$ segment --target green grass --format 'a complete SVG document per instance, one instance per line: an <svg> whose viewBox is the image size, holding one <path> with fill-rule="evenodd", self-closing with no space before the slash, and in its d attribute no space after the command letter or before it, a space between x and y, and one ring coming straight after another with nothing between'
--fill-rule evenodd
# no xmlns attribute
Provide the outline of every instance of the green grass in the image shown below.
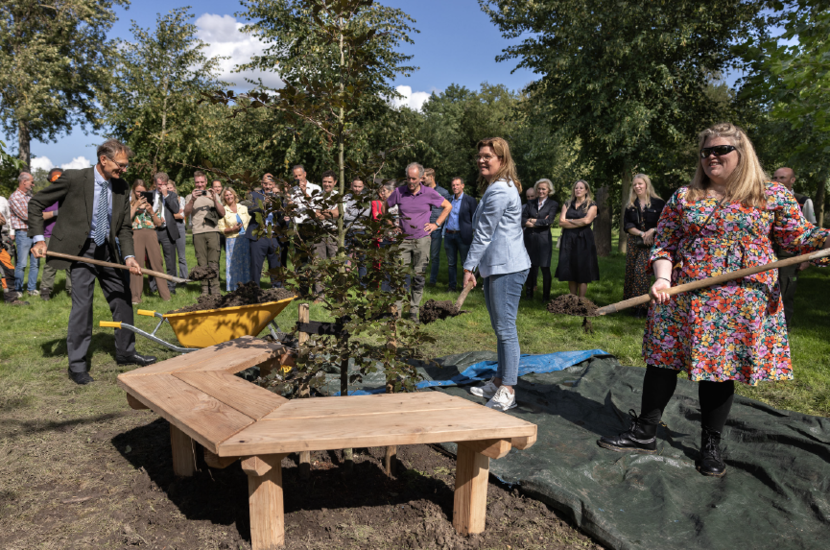
<svg viewBox="0 0 830 550"><path fill-rule="evenodd" d="M86 411L92 415L124 408L123 394L115 385L115 376L129 369L115 365L112 329L93 328L91 375L101 382L82 389L70 384L66 377L67 360L65 339L71 302L64 292L64 274L59 272L56 282L55 296L49 303L32 296L29 307L4 307L0 325L0 411L42 410L47 403L57 411L67 395L85 394ZM796 380L790 382L761 384L754 389L740 384L739 392L777 407L817 415L830 416L830 309L826 306L829 271L810 267L800 278L791 341ZM584 334L580 318L549 315L541 299L521 301L518 324L522 352L534 354L598 348L615 355L623 365L643 366L641 348L644 322L623 313L593 320L594 335ZM423 351L434 357L474 350L495 350L495 340L479 287L467 298L464 308L471 313L429 325L424 329L437 340ZM599 260L601 281L588 285L588 297L601 306L622 300L625 258L616 254ZM156 296L144 297L141 308L165 312L194 303L200 291L198 283L180 289L171 302L166 303ZM457 295L447 292L446 258L442 256L438 286L426 288L424 299L453 300ZM177 355L138 336L137 351L164 359ZM111 314L97 285L93 315L96 321L111 319ZM285 331L296 323L297 309L289 306L276 320ZM152 319L136 316L135 325L150 331L155 325ZM314 320L329 320L321 306L312 305L311 316ZM567 292L567 284L554 280L552 296ZM159 332L160 337L175 343L173 332L165 325ZM188 246L188 265L194 266L193 248ZM555 249L552 272L556 263Z"/></svg>

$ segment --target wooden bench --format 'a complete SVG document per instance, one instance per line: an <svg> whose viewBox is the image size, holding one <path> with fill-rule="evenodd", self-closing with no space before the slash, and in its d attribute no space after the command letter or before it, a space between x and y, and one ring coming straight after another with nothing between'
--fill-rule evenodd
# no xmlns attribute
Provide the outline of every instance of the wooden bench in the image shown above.
<svg viewBox="0 0 830 550"><path fill-rule="evenodd" d="M192 476L196 466L194 440L204 447L207 465L223 468L240 459L249 481L249 502L252 550L274 549L284 543L283 503L281 461L288 453L349 448L456 442L458 446L453 524L458 533L466 535L483 532L485 524L489 460L503 457L513 448L524 449L536 442L536 425L487 408L465 399L435 392L299 399L290 401L233 375L256 364L271 367L279 362L283 347L247 336L119 375L118 384L126 391L129 405L136 409L150 408L170 423L174 473L181 476Z"/></svg>

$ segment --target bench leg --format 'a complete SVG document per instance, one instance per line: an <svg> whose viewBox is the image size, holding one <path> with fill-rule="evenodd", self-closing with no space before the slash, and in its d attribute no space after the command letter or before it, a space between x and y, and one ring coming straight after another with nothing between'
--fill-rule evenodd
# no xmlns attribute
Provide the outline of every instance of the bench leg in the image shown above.
<svg viewBox="0 0 830 550"><path fill-rule="evenodd" d="M281 454L252 457L243 461L242 466L248 477L250 525L252 550L274 550L283 545L285 540L282 478L281 461L287 455Z"/></svg>
<svg viewBox="0 0 830 550"><path fill-rule="evenodd" d="M194 474L196 467L194 444L193 440L186 434L174 425L170 423L170 433L174 474L181 477L189 477Z"/></svg>
<svg viewBox="0 0 830 550"><path fill-rule="evenodd" d="M468 448L460 443L457 450L456 485L454 497L453 525L458 534L464 535L477 534L483 532L485 528L489 466L489 458Z"/></svg>

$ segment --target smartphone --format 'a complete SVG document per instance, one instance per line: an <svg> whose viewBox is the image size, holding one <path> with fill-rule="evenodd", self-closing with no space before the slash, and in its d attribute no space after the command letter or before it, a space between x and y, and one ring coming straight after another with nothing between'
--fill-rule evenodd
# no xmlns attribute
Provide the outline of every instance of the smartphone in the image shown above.
<svg viewBox="0 0 830 550"><path fill-rule="evenodd" d="M140 195L144 197L148 204L152 205L154 200L153 192L149 192L145 191L146 192L139 192Z"/></svg>

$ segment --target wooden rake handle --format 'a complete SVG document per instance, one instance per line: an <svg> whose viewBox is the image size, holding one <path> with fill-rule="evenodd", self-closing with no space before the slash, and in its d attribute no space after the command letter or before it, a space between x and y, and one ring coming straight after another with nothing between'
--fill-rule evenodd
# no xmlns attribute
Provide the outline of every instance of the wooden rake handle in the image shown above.
<svg viewBox="0 0 830 550"><path fill-rule="evenodd" d="M467 296L472 289L475 283L471 282L464 287L455 304L456 310L460 310Z"/></svg>
<svg viewBox="0 0 830 550"><path fill-rule="evenodd" d="M62 253L50 251L46 250L46 255L72 261L76 261L106 267L129 270L129 268L125 265L88 258L80 257ZM142 275L148 275L176 282L185 282L188 280L177 277L174 277L167 274L142 268Z"/></svg>
<svg viewBox="0 0 830 550"><path fill-rule="evenodd" d="M797 264L830 256L830 249L824 249L818 251L762 265L726 273L716 276L672 287L664 291L670 295L674 295L715 285L770 270ZM647 294L596 309L595 315L605 315L647 303L651 301L651 296Z"/></svg>

